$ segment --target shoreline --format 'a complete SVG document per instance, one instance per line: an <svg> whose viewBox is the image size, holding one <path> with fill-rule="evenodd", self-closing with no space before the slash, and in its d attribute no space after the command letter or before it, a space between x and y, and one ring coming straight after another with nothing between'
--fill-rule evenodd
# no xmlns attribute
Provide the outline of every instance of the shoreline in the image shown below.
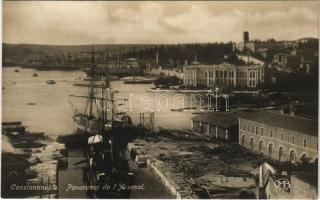
<svg viewBox="0 0 320 200"><path fill-rule="evenodd" d="M27 132L21 122L2 122L3 124L2 130L4 135L2 137L3 141L2 143L9 148L6 150L2 149L2 157L3 175L5 174L8 176L3 176L2 180L4 184L3 188L7 188L4 193L9 198L14 197L14 198L18 197L23 198L38 196L42 197L56 195L57 191L53 189L49 191L35 188L36 185L42 188L53 187L56 183L56 169L62 146L49 136L44 133L31 132ZM16 180L12 178L12 174L17 174L20 180ZM12 187L15 185L18 186L20 185L20 189Z"/></svg>

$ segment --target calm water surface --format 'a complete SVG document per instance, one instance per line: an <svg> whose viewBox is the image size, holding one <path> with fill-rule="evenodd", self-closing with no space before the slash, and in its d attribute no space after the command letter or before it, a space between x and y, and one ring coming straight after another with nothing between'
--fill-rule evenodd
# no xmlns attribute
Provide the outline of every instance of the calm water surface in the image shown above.
<svg viewBox="0 0 320 200"><path fill-rule="evenodd" d="M2 121L22 121L24 125L29 126L29 131L36 131L43 132L54 137L60 134L68 133L72 133L75 127L72 119L73 109L70 102L79 110L84 109L86 103L86 99L72 97L69 95L87 95L87 88L74 86L73 83L82 82L79 78L86 78L85 72L77 71L39 71L15 67L3 68L3 83L2 110ZM181 106L181 97L178 102L177 93L169 92L154 93L147 90L154 86L150 84L123 84L122 81L114 81L111 83L114 90L118 90L120 95L130 100L125 102L125 106L119 107L127 110L127 114L131 116L135 124L139 123L139 112L155 111L155 129L159 127L174 129L190 129L190 118L195 115L189 112L174 112L170 111L171 107L177 107ZM56 80L57 84L49 85L45 82L50 79ZM186 101L184 105L186 108L191 101ZM38 74L38 77L33 77L34 72ZM34 103L37 105L28 105L28 103ZM19 72L14 71L19 68ZM159 106L160 101L161 111Z"/></svg>

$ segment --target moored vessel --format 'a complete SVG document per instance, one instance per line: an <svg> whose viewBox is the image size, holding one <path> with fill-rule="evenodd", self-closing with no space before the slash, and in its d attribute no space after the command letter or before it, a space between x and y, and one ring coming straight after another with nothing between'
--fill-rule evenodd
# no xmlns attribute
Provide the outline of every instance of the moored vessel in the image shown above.
<svg viewBox="0 0 320 200"><path fill-rule="evenodd" d="M112 90L109 80L102 75L101 78L101 87L94 87L94 78L96 73L95 68L96 66L94 57L95 53L92 47L92 63L90 67L91 71L90 76L90 83L88 87L88 96L71 95L74 97L85 98L86 104L84 111L80 112L71 104L74 108L74 114L72 117L74 120L76 128L73 134L62 136L58 139L68 144L67 146L74 146L83 150L87 167L85 178L88 185L93 188L97 186L102 186L107 184L113 186L121 184L132 185L134 180L134 175L129 172L128 160L124 153L130 137L132 126L130 117L124 113L117 113L116 104L113 99L115 91ZM114 188L110 190L91 190L86 194L91 198L129 198L130 191L122 191Z"/></svg>
<svg viewBox="0 0 320 200"><path fill-rule="evenodd" d="M46 83L49 84L56 84L56 81L54 80L47 80Z"/></svg>

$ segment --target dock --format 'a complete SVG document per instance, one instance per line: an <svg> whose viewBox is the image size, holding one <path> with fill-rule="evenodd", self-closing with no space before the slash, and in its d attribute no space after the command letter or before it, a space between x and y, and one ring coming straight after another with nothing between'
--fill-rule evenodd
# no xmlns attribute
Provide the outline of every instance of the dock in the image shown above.
<svg viewBox="0 0 320 200"><path fill-rule="evenodd" d="M81 149L73 149L69 150L68 161L68 165L67 169L63 169L57 170L57 179L59 190L58 194L58 198L78 198L83 199L87 198L87 191L78 189L76 190L68 190L69 185L78 186L86 186L85 179L85 174L86 162L82 162L86 159Z"/></svg>
<svg viewBox="0 0 320 200"><path fill-rule="evenodd" d="M133 185L141 185L143 184L145 188L144 190L135 190L131 191L130 198L135 199L155 199L153 198L162 199L173 199L174 197L170 192L165 185L162 184L160 177L156 176L150 169L146 168L140 168L135 161L131 160L129 160L129 165L130 171L134 173L135 175L135 184Z"/></svg>
<svg viewBox="0 0 320 200"><path fill-rule="evenodd" d="M163 137L149 136L148 139L138 139L128 144L128 150L131 155L135 157L136 164L147 169L157 177L160 181L162 186L165 186L174 198L190 198L194 199L203 198L217 198L238 199L243 190L250 194L254 194L256 187L255 179L258 166L261 159L252 154L246 153L245 155L240 148L231 144L224 144L217 141L191 141L180 139L177 140Z"/></svg>

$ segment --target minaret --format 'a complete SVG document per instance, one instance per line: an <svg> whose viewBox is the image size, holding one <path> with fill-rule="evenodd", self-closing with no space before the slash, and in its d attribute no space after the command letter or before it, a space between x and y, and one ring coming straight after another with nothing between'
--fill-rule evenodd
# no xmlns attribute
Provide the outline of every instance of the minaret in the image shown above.
<svg viewBox="0 0 320 200"><path fill-rule="evenodd" d="M197 63L197 53L195 53L195 61L193 62Z"/></svg>
<svg viewBox="0 0 320 200"><path fill-rule="evenodd" d="M156 64L159 64L159 56L157 51L156 54Z"/></svg>

